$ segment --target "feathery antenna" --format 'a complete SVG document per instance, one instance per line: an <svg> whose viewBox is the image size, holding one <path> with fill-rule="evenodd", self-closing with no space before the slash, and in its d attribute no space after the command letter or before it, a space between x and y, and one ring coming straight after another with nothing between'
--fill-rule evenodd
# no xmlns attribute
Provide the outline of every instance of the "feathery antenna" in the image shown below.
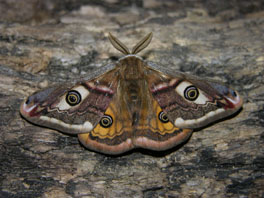
<svg viewBox="0 0 264 198"><path fill-rule="evenodd" d="M127 48L125 44L124 44L119 40L115 37L109 32L109 36L108 37L110 41L115 48L122 53L126 55L131 54L136 54L138 53L147 47L151 41L153 35L154 34L150 33L147 35L141 40L133 47L132 52L130 52L128 48Z"/></svg>

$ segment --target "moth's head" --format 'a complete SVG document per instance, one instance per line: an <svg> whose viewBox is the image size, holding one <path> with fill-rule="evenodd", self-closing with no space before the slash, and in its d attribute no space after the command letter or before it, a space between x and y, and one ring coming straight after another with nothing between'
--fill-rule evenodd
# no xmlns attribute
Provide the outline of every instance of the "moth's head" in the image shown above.
<svg viewBox="0 0 264 198"><path fill-rule="evenodd" d="M178 84L174 90L182 97L180 104L181 110L180 116L176 117L174 122L175 126L183 128L190 128L194 129L203 127L217 120L227 117L236 112L242 107L243 101L239 94L234 90L220 83L195 79L186 79Z"/></svg>

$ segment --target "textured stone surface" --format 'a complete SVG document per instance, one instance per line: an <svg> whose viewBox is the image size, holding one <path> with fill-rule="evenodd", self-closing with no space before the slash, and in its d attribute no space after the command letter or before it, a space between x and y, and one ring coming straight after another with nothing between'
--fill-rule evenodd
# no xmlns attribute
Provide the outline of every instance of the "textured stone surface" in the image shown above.
<svg viewBox="0 0 264 198"><path fill-rule="evenodd" d="M28 0L13 6L15 1L1 1L0 28L0 188L0 197L264 197L264 81L264 6L262 1L200 1L195 2L150 0L146 1L121 1L115 0L93 1L89 4L84 1L45 1L32 1ZM219 80L231 86L240 92L245 102L243 109L237 116L207 127L194 133L187 143L169 151L157 153L144 150L136 150L121 156L107 156L87 150L80 145L76 137L63 134L56 131L32 125L21 118L19 114L19 105L26 96L41 88L60 82L77 81L86 76L92 71L109 62L115 61L120 55L111 45L107 39L107 33L110 31L130 47L148 32L154 32L153 42L141 55L149 60L158 62L165 67Z"/></svg>

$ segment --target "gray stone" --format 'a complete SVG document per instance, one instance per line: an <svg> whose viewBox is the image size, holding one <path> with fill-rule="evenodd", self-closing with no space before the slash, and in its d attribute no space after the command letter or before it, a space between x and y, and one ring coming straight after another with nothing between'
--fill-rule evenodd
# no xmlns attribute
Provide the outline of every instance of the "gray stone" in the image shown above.
<svg viewBox="0 0 264 198"><path fill-rule="evenodd" d="M0 129L0 197L264 197L264 90L264 6L262 1L216 1L160 1L156 0L142 1L134 1L102 0L84 4L85 1L44 1L38 4L32 0L22 1L17 4L12 1L5 0L0 3ZM203 78L207 77L222 81L239 92L244 100L243 110L235 116L195 132L187 143L165 152L153 152L145 150L135 150L120 156L107 156L90 151L82 147L75 136L71 136L52 130L30 124L19 116L19 106L24 98L43 87L70 81L78 81L95 70L121 56L111 45L107 38L108 32L112 33L126 44L131 47L147 33L154 32L154 37L149 47L139 54L150 61L158 62L165 67L197 75Z"/></svg>

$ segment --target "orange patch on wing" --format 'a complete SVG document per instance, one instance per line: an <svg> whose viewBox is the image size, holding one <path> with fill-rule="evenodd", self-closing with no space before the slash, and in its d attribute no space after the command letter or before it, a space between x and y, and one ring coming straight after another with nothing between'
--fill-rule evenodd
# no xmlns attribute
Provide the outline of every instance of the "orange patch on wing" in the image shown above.
<svg viewBox="0 0 264 198"><path fill-rule="evenodd" d="M162 135L170 133L172 133L179 130L179 128L175 127L170 121L166 123L160 121L159 117L159 113L163 110L161 108L156 101L157 100L153 100L152 103L153 108L152 113L154 114L151 118L147 118L149 117L148 115L149 113L146 109L145 111L143 110L141 114L141 118L139 126L138 125L137 130L150 130L151 132L158 133Z"/></svg>
<svg viewBox="0 0 264 198"><path fill-rule="evenodd" d="M115 138L125 132L142 131L149 131L149 133L158 133L161 135L170 134L176 131L179 131L180 129L176 127L169 121L165 123L159 120L159 114L162 110L158 104L154 99L151 101L152 107L151 109L144 109L140 113L140 119L138 124L132 127L132 122L131 117L126 110L122 109L124 111L120 112L117 108L117 104L112 101L106 111L105 115L111 116L113 122L111 126L107 128L103 127L99 122L94 129L90 132L92 136L102 139L108 138L111 139ZM79 138L84 139L89 139L89 133L84 134L79 134ZM137 137L137 134L134 134L134 137Z"/></svg>
<svg viewBox="0 0 264 198"><path fill-rule="evenodd" d="M103 127L99 122L96 126L91 132L92 136L102 138L100 139L108 138L112 139L117 136L122 134L124 130L125 131L129 131L133 130L128 126L131 126L131 120L129 120L127 115L126 113L122 113L125 115L120 115L120 112L118 111L114 102L111 102L105 113L105 115L108 115L112 117L112 122L113 122L111 126L107 128Z"/></svg>

